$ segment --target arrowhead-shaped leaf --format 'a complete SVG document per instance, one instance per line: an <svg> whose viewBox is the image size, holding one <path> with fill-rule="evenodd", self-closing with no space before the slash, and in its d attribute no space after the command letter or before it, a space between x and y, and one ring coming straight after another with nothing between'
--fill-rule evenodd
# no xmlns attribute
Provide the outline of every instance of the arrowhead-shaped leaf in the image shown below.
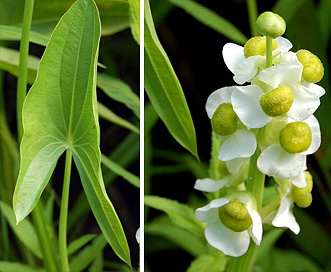
<svg viewBox="0 0 331 272"><path fill-rule="evenodd" d="M100 22L97 8L92 0L78 0L60 20L52 35L48 45L40 62L36 80L25 100L23 110L23 120L24 134L21 144L21 166L13 200L13 204L17 222L21 221L33 210L41 195L56 165L58 159L67 148L71 149L87 197L93 212L104 235L118 256L130 265L130 254L126 239L120 222L105 190L100 168L101 156L99 146L100 131L97 116L96 85L96 73L98 48L100 37Z"/></svg>

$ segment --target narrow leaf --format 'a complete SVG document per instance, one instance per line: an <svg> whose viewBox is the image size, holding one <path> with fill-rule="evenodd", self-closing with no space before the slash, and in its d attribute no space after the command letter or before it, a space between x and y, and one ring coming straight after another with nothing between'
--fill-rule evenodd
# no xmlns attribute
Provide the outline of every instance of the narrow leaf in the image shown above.
<svg viewBox="0 0 331 272"><path fill-rule="evenodd" d="M130 25L132 34L137 43L140 44L140 1L138 0L129 0L130 10Z"/></svg>
<svg viewBox="0 0 331 272"><path fill-rule="evenodd" d="M1 272L16 272L20 271L29 272L42 272L46 271L42 268L28 265L21 264L23 263L14 262L10 262L0 261L0 264Z"/></svg>
<svg viewBox="0 0 331 272"><path fill-rule="evenodd" d="M182 89L178 79L166 54L160 43L156 34L149 5L149 1L145 0L145 21L144 30L145 60L145 88L153 106L160 117L167 127L172 136L185 148L191 152L194 156L198 158L195 130L188 106Z"/></svg>
<svg viewBox="0 0 331 272"><path fill-rule="evenodd" d="M247 37L237 28L231 23L211 10L194 1L190 0L167 0L177 6L183 9L202 23L218 32L227 37L231 40L237 43L243 44L247 41Z"/></svg>
<svg viewBox="0 0 331 272"><path fill-rule="evenodd" d="M196 235L203 237L203 228L201 224L197 220L195 217L194 210L188 206L180 203L174 200L169 199L156 196L145 196L144 201L145 205L152 208L160 210L166 213L175 225L187 230Z"/></svg>
<svg viewBox="0 0 331 272"><path fill-rule="evenodd" d="M97 119L96 82L97 55L100 36L100 23L98 11L95 4L92 0L78 0L60 20L51 37L40 63L36 80L26 98L23 109L23 121L24 133L21 145L21 167L14 194L13 203L17 222L23 220L36 205L56 165L58 159L67 148L71 149L88 201L103 233L115 252L121 259L130 265L130 254L125 235L120 222L106 192L101 174L101 155L99 147L100 139L100 131Z"/></svg>
<svg viewBox="0 0 331 272"><path fill-rule="evenodd" d="M11 207L10 207L6 204L4 202L0 202L0 209L10 226L12 230L23 244L33 252L38 258L42 258L41 249L40 251L39 243L35 230L32 224L27 220L23 221L20 225L16 225L15 220L15 215Z"/></svg>

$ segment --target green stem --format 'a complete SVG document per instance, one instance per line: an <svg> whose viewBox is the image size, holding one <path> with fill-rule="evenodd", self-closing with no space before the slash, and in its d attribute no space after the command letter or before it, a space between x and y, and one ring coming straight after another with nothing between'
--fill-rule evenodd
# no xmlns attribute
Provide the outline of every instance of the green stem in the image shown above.
<svg viewBox="0 0 331 272"><path fill-rule="evenodd" d="M248 176L246 183L246 188L248 192L252 193L256 200L258 213L260 213L262 209L263 189L264 189L265 175L260 172L257 167L257 161L260 154L259 148L257 148L256 152L251 156L250 161ZM229 266L227 272L236 272L234 271L246 272L250 271L254 258L254 254L256 246L252 241L248 250L243 256L238 258L234 258L230 261ZM257 142L261 142L259 140L262 136L264 132L264 128L260 128L258 132L257 137Z"/></svg>
<svg viewBox="0 0 331 272"><path fill-rule="evenodd" d="M64 178L62 192L61 206L59 222L59 253L60 257L61 271L65 272L70 270L69 267L68 257L67 250L67 222L68 210L69 198L70 180L72 160L72 154L70 149L68 148L66 152L65 170L64 174Z"/></svg>
<svg viewBox="0 0 331 272"><path fill-rule="evenodd" d="M34 225L37 231L37 233L39 241L43 256L43 262L45 267L47 271L58 271L57 266L55 260L55 253L48 234L40 202L38 202L31 214Z"/></svg>
<svg viewBox="0 0 331 272"><path fill-rule="evenodd" d="M266 66L267 68L272 66L272 41L273 39L269 37L266 37Z"/></svg>
<svg viewBox="0 0 331 272"><path fill-rule="evenodd" d="M246 1L247 5L248 12L250 27L251 35L253 36L257 36L258 34L255 23L258 16L258 12L256 0L248 0Z"/></svg>
<svg viewBox="0 0 331 272"><path fill-rule="evenodd" d="M18 80L17 85L17 97L16 101L17 121L18 137L20 143L23 134L22 113L23 103L26 95L27 89L27 71L29 48L29 38L31 26L33 11L34 4L34 0L26 0L25 3L23 19L22 26L22 33L20 45L19 68Z"/></svg>

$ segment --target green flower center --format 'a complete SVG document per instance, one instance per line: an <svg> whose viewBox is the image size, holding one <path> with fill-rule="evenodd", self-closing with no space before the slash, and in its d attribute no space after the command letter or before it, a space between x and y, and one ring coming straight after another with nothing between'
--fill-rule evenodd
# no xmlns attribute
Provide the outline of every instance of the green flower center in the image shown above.
<svg viewBox="0 0 331 272"><path fill-rule="evenodd" d="M310 206L310 205L312 201L312 196L311 192L313 187L313 183L311 174L307 171L305 171L306 186L302 188L301 188L294 186L293 186L291 194L293 200L297 205L298 206L302 208L306 208L306 207Z"/></svg>
<svg viewBox="0 0 331 272"><path fill-rule="evenodd" d="M307 50L299 50L296 54L298 59L303 66L303 71L302 75L305 80L311 83L315 83L320 81L323 78L324 74L324 68L322 63L319 58Z"/></svg>
<svg viewBox="0 0 331 272"><path fill-rule="evenodd" d="M310 127L304 122L294 122L288 124L281 130L279 138L280 142L280 144L287 152L292 153L299 153L304 151L308 149L311 144L312 140L312 133Z"/></svg>
<svg viewBox="0 0 331 272"><path fill-rule="evenodd" d="M247 58L251 56L254 56L259 55L264 56L266 53L266 37L258 36L256 36L249 39L244 46L244 56ZM275 50L278 46L277 42L274 40L272 40L272 49Z"/></svg>
<svg viewBox="0 0 331 272"><path fill-rule="evenodd" d="M290 88L286 86L281 86L268 92L263 95L260 99L260 104L264 112L269 116L273 117L282 115L287 113L291 107L294 100L294 97Z"/></svg>
<svg viewBox="0 0 331 272"><path fill-rule="evenodd" d="M232 201L221 207L219 207L219 211L218 209L220 219L225 226L230 229L236 232L241 232L247 230L252 224L252 220L247 210L246 206L242 203L238 201Z"/></svg>
<svg viewBox="0 0 331 272"><path fill-rule="evenodd" d="M231 135L233 133L237 130L237 126L238 118L232 107L231 103L226 103L219 105L212 117L211 122L212 128L218 135L223 136Z"/></svg>

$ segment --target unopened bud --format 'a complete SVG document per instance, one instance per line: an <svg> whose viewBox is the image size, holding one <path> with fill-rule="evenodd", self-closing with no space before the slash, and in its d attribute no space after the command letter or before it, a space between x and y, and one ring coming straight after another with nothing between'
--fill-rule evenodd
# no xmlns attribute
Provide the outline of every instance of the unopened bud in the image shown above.
<svg viewBox="0 0 331 272"><path fill-rule="evenodd" d="M256 22L256 26L259 33L263 35L274 39L284 34L286 28L286 24L283 18L277 14L270 12L264 12L257 18Z"/></svg>

